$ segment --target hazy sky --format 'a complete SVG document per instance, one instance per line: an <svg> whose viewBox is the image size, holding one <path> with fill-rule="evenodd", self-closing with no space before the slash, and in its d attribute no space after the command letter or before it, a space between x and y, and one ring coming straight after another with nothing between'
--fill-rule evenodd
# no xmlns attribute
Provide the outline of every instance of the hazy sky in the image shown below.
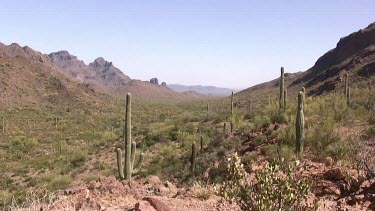
<svg viewBox="0 0 375 211"><path fill-rule="evenodd" d="M28 46L43 53L48 53L60 50L67 50L87 64L100 56L111 62L132 78L148 80L154 76L168 83L212 85L233 88L243 88L278 77L280 67L284 65L286 72L294 72L308 70L322 54L333 48L341 37L365 27L375 20L375 1L371 0L336 1L268 0L251 1L223 0L144 0L122 1L66 0L62 1L42 0L0 0L0 42L7 44L15 42Z"/></svg>

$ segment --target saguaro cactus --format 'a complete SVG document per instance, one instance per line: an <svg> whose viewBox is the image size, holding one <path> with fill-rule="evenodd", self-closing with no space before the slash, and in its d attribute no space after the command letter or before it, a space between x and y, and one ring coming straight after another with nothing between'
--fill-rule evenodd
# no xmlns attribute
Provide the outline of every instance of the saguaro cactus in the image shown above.
<svg viewBox="0 0 375 211"><path fill-rule="evenodd" d="M124 179L124 173L122 169L123 169L122 164L122 153L120 148L117 148L117 163L119 175L119 177L121 180Z"/></svg>
<svg viewBox="0 0 375 211"><path fill-rule="evenodd" d="M279 108L282 109L284 108L283 102L284 100L284 67L281 67L281 72L280 83L279 102Z"/></svg>
<svg viewBox="0 0 375 211"><path fill-rule="evenodd" d="M224 122L223 129L223 133L226 133L226 122Z"/></svg>
<svg viewBox="0 0 375 211"><path fill-rule="evenodd" d="M196 156L196 146L195 142L192 143L192 147L191 162L191 172L194 177L195 170Z"/></svg>
<svg viewBox="0 0 375 211"><path fill-rule="evenodd" d="M301 90L303 93L303 108L305 108L306 104L305 106L306 101L305 103L306 96L305 98L306 94L306 90L305 87L302 87Z"/></svg>
<svg viewBox="0 0 375 211"><path fill-rule="evenodd" d="M296 152L299 154L303 152L304 131L304 122L303 103L303 93L301 90L298 95L298 109L296 119Z"/></svg>
<svg viewBox="0 0 375 211"><path fill-rule="evenodd" d="M124 131L125 153L125 167L123 168L121 163L122 161L122 156L121 149L117 147L117 162L119 174L120 179L123 179L130 180L131 178L132 173L134 173L138 172L144 160L144 153L141 153L140 156L139 160L136 166L134 166L135 161L136 147L136 142L132 142L131 139L131 95L132 94L128 93L126 99L126 103L125 122Z"/></svg>
<svg viewBox="0 0 375 211"><path fill-rule="evenodd" d="M231 115L235 114L234 113L233 109L234 110L233 100L234 102L234 95L232 90L231 101Z"/></svg>
<svg viewBox="0 0 375 211"><path fill-rule="evenodd" d="M283 101L284 104L285 109L287 105L287 89L284 89L284 103Z"/></svg>
<svg viewBox="0 0 375 211"><path fill-rule="evenodd" d="M234 127L234 123L232 122L234 121L230 122L230 129L231 133L233 133Z"/></svg>
<svg viewBox="0 0 375 211"><path fill-rule="evenodd" d="M131 179L131 172L132 168L131 163L131 147L132 143L131 138L131 95L129 92L126 97L126 107L124 132L125 150L125 164L124 173L126 181Z"/></svg>
<svg viewBox="0 0 375 211"><path fill-rule="evenodd" d="M209 111L210 107L209 103L207 103L207 117L209 115Z"/></svg>

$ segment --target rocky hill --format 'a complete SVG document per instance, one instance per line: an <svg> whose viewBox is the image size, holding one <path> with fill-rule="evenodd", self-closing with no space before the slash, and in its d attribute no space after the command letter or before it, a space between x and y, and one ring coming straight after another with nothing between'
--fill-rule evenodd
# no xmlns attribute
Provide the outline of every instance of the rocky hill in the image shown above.
<svg viewBox="0 0 375 211"><path fill-rule="evenodd" d="M48 56L53 64L67 71L71 75L81 81L87 83L98 83L107 86L121 86L126 84L131 81L130 77L126 75L120 70L113 65L112 62L105 61L101 56L87 66L82 60L78 60L76 56L72 55L67 51L60 51L58 52L50 53Z"/></svg>
<svg viewBox="0 0 375 211"><path fill-rule="evenodd" d="M375 77L375 23L371 23L367 28L360 30L340 39L335 48L327 52L316 61L315 65L306 71L291 74L289 73L285 74L285 82L290 96L296 96L296 91L305 86L308 95L320 95L334 91L339 92L344 92L344 81L347 72L350 78L349 85L353 87L361 87L368 86ZM242 91L238 94L239 98L243 99L249 103L251 97L253 102L257 101L257 96L261 95L266 96L277 95L278 91L278 86L279 78L271 81L254 86ZM286 73L288 69L286 63Z"/></svg>
<svg viewBox="0 0 375 211"><path fill-rule="evenodd" d="M51 63L48 57L26 46L22 47L17 44L5 45L0 42L0 97L1 107L5 107L14 109L18 107L32 107L58 106L77 107L78 105L85 106L99 105L109 97L101 93L96 92L90 85L77 82L68 75L62 69L58 68Z"/></svg>

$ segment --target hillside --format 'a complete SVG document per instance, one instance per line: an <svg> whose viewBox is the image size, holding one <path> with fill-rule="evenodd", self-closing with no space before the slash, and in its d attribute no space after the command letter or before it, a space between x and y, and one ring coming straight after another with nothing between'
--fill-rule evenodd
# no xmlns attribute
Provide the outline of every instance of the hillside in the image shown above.
<svg viewBox="0 0 375 211"><path fill-rule="evenodd" d="M168 84L167 86L171 89L177 92L182 92L193 91L201 94L219 96L227 96L231 95L232 91L237 91L226 88L212 86L208 86L196 85L188 86L176 84Z"/></svg>
<svg viewBox="0 0 375 211"><path fill-rule="evenodd" d="M306 71L291 74L286 72L285 77L285 81L289 96L296 96L296 91L305 86L308 95L321 95L333 91L340 92L344 92L344 80L347 72L350 78L350 86L355 87L366 87L375 77L375 23L371 23L367 28L360 30L340 39L335 48L327 52L316 61L315 65ZM278 92L278 86L279 78L269 82L263 83L249 88L238 93L238 98L245 100L241 103L249 102L251 97L255 103L259 101L256 96L276 96ZM287 64L285 70L288 71Z"/></svg>
<svg viewBox="0 0 375 211"><path fill-rule="evenodd" d="M63 106L71 108L79 106L89 107L91 106L102 105L104 100L109 97L101 93L97 93L90 85L80 83L74 80L62 70L52 65L47 57L41 53L37 52L26 46L22 47L17 44L12 44L8 46L0 43L0 78L1 82L0 87L0 99L1 107L5 108L30 107Z"/></svg>

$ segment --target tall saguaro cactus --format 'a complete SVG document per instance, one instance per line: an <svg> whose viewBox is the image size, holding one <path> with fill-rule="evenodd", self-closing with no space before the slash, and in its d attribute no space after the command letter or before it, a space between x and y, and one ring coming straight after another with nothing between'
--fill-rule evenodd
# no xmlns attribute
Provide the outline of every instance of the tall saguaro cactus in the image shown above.
<svg viewBox="0 0 375 211"><path fill-rule="evenodd" d="M280 83L279 102L279 108L282 109L283 109L285 105L283 105L284 97L284 67L281 67L281 72Z"/></svg>
<svg viewBox="0 0 375 211"><path fill-rule="evenodd" d="M303 152L304 130L304 121L303 104L303 100L304 100L302 91L300 91L298 95L298 104L297 108L298 108L296 119L296 150L297 154L299 154Z"/></svg>
<svg viewBox="0 0 375 211"><path fill-rule="evenodd" d="M232 90L231 101L231 115L235 114L234 113L234 104L233 106L234 96L233 92Z"/></svg>
<svg viewBox="0 0 375 211"><path fill-rule="evenodd" d="M230 123L230 130L232 134L234 130L234 124L232 120Z"/></svg>
<svg viewBox="0 0 375 211"><path fill-rule="evenodd" d="M131 141L131 95L132 94L128 93L126 99L126 105L125 120L124 131L125 153L125 167L123 168L121 162L122 164L122 156L121 149L117 147L117 162L120 180L121 179L131 180L132 173L134 173L138 172L144 160L144 153L141 153L140 156L139 160L136 166L134 166L135 161L136 147L136 143Z"/></svg>
<svg viewBox="0 0 375 211"><path fill-rule="evenodd" d="M226 133L226 122L224 122L223 127L223 133Z"/></svg>
<svg viewBox="0 0 375 211"><path fill-rule="evenodd" d="M125 164L124 173L126 181L131 179L131 172L132 168L131 163L131 144L132 146L131 137L131 95L129 92L126 97L126 107L124 132L125 150Z"/></svg>

